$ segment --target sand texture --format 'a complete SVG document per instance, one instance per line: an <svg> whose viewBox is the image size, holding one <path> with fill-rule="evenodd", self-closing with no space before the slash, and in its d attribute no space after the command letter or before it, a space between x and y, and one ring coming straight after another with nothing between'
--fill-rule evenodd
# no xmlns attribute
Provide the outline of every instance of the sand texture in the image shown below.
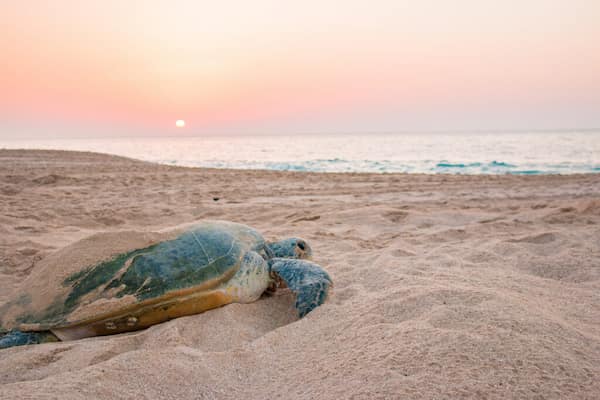
<svg viewBox="0 0 600 400"><path fill-rule="evenodd" d="M137 398L184 399L600 399L600 174L532 177L377 174L331 174L193 169L156 165L113 156L72 152L0 150L0 306L10 299L17 287L51 254L69 244L98 232L136 230L154 231L202 219L225 219L252 225L270 240L295 235L308 239L314 251L314 261L326 267L336 284L327 302L300 321L294 316L293 297L286 289L251 304L233 304L198 315L176 319L140 332L0 350L0 399L118 399Z"/></svg>

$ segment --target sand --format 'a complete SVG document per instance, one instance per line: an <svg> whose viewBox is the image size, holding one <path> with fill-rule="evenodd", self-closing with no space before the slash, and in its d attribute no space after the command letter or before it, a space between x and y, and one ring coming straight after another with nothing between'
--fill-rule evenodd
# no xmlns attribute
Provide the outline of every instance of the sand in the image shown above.
<svg viewBox="0 0 600 400"><path fill-rule="evenodd" d="M260 230L269 240L298 234L311 242L315 261L328 269L336 284L327 302L300 321L294 316L293 296L285 290L251 304L234 304L193 316L180 318L134 333L0 350L0 398L120 399L124 398L205 399L480 399L596 399L600 397L600 175L540 176L471 176L380 174L334 174L196 169L163 166L106 155L73 152L0 150L0 306L42 260L60 248L97 232L124 230L157 230L201 219L225 219L248 224Z"/></svg>

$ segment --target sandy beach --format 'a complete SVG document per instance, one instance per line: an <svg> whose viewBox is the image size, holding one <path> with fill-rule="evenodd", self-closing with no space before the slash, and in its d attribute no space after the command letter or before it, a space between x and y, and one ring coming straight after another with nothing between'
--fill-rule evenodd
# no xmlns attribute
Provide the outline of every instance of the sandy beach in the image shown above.
<svg viewBox="0 0 600 400"><path fill-rule="evenodd" d="M133 333L0 350L0 399L126 399L131 398L200 399L597 399L600 395L600 175L499 176L376 174L328 174L171 167L102 154L58 151L0 150L0 306L7 301L41 260L58 249L97 232L124 230L156 230L202 219L228 219L255 227L269 239L298 236L308 239L314 251L313 260L330 271L335 286L327 302L299 321L295 315L292 294L287 289L251 304L233 304L198 315L180 318Z"/></svg>

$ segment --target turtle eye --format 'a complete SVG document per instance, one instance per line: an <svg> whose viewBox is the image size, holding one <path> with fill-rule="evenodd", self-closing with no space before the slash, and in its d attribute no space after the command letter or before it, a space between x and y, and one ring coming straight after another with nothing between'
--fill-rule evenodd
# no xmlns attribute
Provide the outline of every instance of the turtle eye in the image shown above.
<svg viewBox="0 0 600 400"><path fill-rule="evenodd" d="M297 244L298 247L303 251L305 250L305 246L304 242L300 241Z"/></svg>

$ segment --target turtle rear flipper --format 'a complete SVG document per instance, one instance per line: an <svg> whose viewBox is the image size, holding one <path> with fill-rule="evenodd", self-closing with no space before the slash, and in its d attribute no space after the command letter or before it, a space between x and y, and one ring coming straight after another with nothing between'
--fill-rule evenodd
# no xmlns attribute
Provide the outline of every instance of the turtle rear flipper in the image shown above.
<svg viewBox="0 0 600 400"><path fill-rule="evenodd" d="M25 332L18 330L13 330L0 337L0 349L18 346L33 344L37 344L49 342L54 342L58 341L57 337L48 331L34 332Z"/></svg>
<svg viewBox="0 0 600 400"><path fill-rule="evenodd" d="M329 288L332 284L332 280L326 271L318 265L308 261L295 259L274 258L271 262L271 270L279 276L296 295L296 301L295 306L298 312L299 318L303 317L315 308L323 304L327 296Z"/></svg>

